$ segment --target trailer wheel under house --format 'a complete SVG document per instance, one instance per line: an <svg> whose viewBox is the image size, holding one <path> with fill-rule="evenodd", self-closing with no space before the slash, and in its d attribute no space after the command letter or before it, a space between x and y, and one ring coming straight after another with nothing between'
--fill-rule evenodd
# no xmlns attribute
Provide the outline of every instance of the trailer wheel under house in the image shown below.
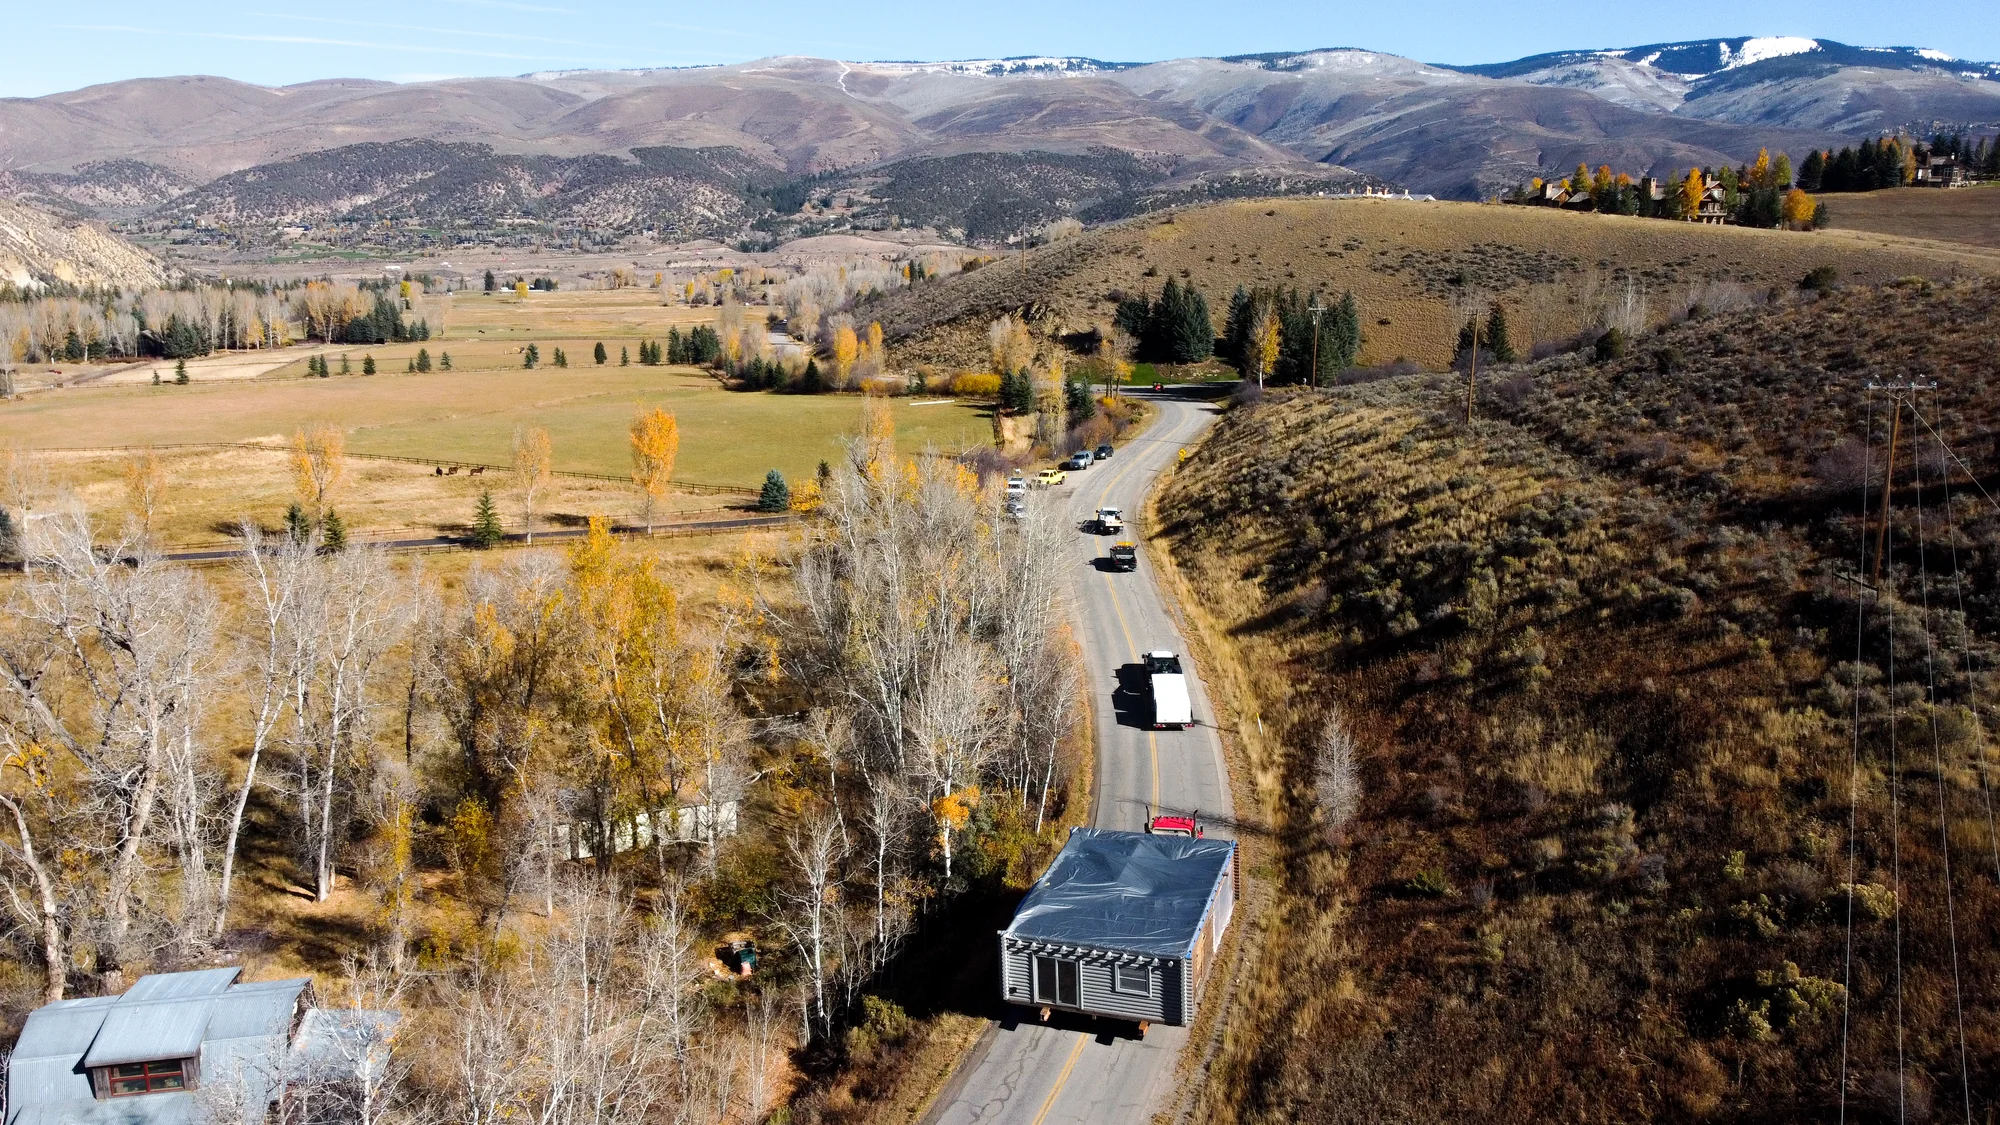
<svg viewBox="0 0 2000 1125"><path fill-rule="evenodd" d="M1000 932L1002 997L1008 1002L1036 1008L1179 1026L1191 1023L1200 1004L1203 985L1233 915L1238 874L1235 841L1076 828L1055 861L1026 896L1008 928Z"/></svg>

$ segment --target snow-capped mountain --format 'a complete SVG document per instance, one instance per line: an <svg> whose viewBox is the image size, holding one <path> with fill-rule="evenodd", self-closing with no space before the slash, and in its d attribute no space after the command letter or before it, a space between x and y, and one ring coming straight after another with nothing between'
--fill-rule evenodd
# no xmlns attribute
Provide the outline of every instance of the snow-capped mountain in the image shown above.
<svg viewBox="0 0 2000 1125"><path fill-rule="evenodd" d="M1938 50L1912 47L1859 47L1824 39L1785 36L1714 39L1611 49L1554 52L1501 63L1449 68L1483 77L1584 90L1625 106L1711 120L1848 132L1961 123L2000 123L2000 64L1962 60Z"/></svg>

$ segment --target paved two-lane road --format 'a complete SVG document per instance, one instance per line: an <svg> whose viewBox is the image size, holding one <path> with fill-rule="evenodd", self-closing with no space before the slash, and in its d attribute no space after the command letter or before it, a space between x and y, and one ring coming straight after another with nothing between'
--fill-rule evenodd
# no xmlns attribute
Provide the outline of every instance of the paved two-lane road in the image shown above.
<svg viewBox="0 0 2000 1125"><path fill-rule="evenodd" d="M1127 830L1143 830L1150 810L1198 814L1214 835L1227 835L1232 809L1220 741L1212 725L1213 710L1191 662L1187 668L1196 726L1183 731L1150 732L1133 725L1120 711L1144 698L1119 692L1121 669L1133 677L1142 652L1157 649L1188 652L1143 551L1137 572L1121 573L1098 569L1113 540L1079 530L1074 543L1077 623L1093 692L1098 779L1095 826ZM1112 1125L1147 1122L1171 1094L1177 1057L1187 1038L1186 1028L1154 1026L1141 1041L1131 1025L1078 1019L1042 1025L1025 1008L985 1037L966 1067L928 1117L936 1125ZM1066 505L1073 526L1082 527L1101 506L1120 507L1132 524L1159 474L1175 466L1179 449L1190 445L1211 422L1212 406L1168 395L1152 396L1159 410L1154 422L1110 460L1070 476L1052 499Z"/></svg>

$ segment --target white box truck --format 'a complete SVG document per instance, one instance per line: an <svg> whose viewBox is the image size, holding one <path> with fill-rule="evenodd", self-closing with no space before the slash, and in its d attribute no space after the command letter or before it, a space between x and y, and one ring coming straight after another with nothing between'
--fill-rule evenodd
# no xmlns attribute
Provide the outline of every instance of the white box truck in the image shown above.
<svg viewBox="0 0 2000 1125"><path fill-rule="evenodd" d="M1185 677L1177 654L1169 651L1151 651L1144 654L1153 708L1152 725L1154 729L1183 729L1192 723L1191 704Z"/></svg>

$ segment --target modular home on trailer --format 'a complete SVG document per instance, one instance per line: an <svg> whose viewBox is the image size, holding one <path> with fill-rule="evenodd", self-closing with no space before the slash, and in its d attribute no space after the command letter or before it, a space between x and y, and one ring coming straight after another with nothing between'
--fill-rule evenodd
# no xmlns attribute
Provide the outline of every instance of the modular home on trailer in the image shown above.
<svg viewBox="0 0 2000 1125"><path fill-rule="evenodd" d="M1238 876L1235 841L1077 828L1051 866L1026 896L1009 927L1000 933L1002 993L1005 1001L1041 1009L1043 1018L1056 1009L1134 1021L1184 1026L1195 1018L1204 982L1232 917Z"/></svg>

